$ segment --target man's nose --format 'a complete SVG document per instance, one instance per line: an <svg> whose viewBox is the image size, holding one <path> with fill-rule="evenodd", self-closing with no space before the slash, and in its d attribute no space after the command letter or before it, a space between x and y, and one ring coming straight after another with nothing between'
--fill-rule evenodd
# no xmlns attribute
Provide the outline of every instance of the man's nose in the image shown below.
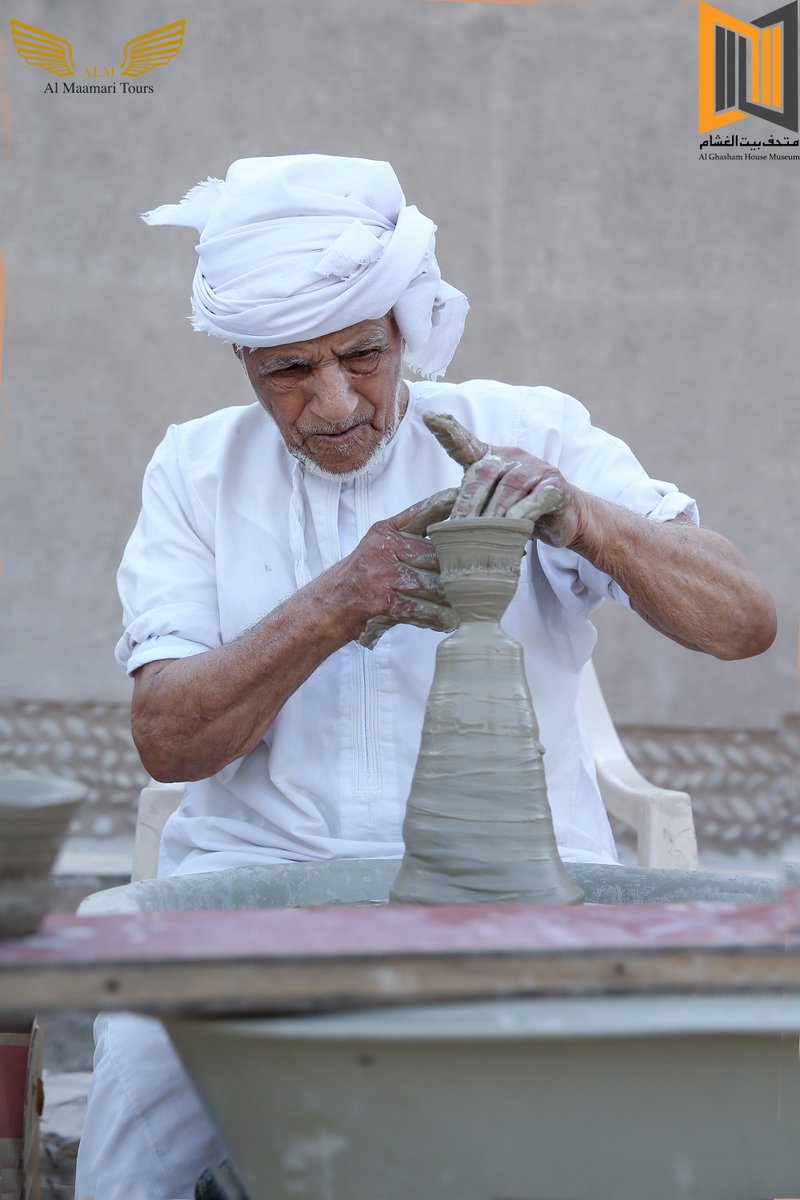
<svg viewBox="0 0 800 1200"><path fill-rule="evenodd" d="M319 364L313 374L310 408L315 415L331 424L337 424L347 420L358 407L359 398L353 387L344 365L338 362L330 362L323 364Z"/></svg>

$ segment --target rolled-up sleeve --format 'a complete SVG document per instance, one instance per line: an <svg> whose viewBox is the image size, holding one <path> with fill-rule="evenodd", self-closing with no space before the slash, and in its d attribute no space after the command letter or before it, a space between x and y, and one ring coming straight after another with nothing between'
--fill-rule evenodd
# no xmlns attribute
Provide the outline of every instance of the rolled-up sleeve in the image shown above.
<svg viewBox="0 0 800 1200"><path fill-rule="evenodd" d="M557 466L566 479L584 491L601 497L657 522L671 521L680 514L686 514L694 524L699 525L699 514L695 500L680 491L674 483L651 478L628 446L621 440L592 425L588 412L577 400L564 394L562 434ZM605 598L630 607L628 595L613 579L572 550L555 548L538 541L537 550L542 568L563 606L571 612L585 614Z"/></svg>
<svg viewBox="0 0 800 1200"><path fill-rule="evenodd" d="M181 462L178 430L172 426L147 467L143 484L141 513L124 553L116 581L122 603L125 631L116 648L116 657L129 673L148 662L168 658L187 657L221 645L212 520L193 490Z"/></svg>

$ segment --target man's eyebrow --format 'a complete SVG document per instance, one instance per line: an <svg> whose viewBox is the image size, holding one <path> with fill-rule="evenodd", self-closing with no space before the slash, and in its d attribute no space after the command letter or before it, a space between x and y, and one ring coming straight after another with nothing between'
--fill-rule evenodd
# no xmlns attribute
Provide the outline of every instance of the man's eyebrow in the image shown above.
<svg viewBox="0 0 800 1200"><path fill-rule="evenodd" d="M337 353L337 357L344 357L368 349L373 349L384 348L388 341L382 332L378 331L375 333L365 335L344 349Z"/></svg>
<svg viewBox="0 0 800 1200"><path fill-rule="evenodd" d="M259 376L267 375L273 369L279 369L289 367L306 367L310 366L310 362L301 356L288 354L271 358L266 361L259 362L258 371Z"/></svg>
<svg viewBox="0 0 800 1200"><path fill-rule="evenodd" d="M273 370L295 367L309 368L313 365L311 361L299 355L287 354L273 357L259 363L258 374L261 378L268 376ZM369 349L383 349L387 344L387 338L380 330L374 333L366 334L340 351L334 356L340 358Z"/></svg>

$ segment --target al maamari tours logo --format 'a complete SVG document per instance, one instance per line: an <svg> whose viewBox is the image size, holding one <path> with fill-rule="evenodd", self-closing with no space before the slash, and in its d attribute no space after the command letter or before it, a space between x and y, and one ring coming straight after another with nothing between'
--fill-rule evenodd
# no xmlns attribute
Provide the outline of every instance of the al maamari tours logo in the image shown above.
<svg viewBox="0 0 800 1200"><path fill-rule="evenodd" d="M714 130L751 116L798 134L798 0L746 22L700 0L698 11L698 133L710 135L700 143L700 160L738 159L743 160L763 160L800 159L800 153L789 153L787 148L800 148L800 138L770 132L768 137L757 127L752 137L732 133L715 136ZM737 152L716 153L718 147L732 148Z"/></svg>
<svg viewBox="0 0 800 1200"><path fill-rule="evenodd" d="M72 45L66 39L12 18L10 24L12 40L19 56L29 65L41 69L58 78L46 84L45 93L115 93L119 87L122 92L154 93L154 85L128 82L172 61L180 51L184 37L186 21L180 20L142 34L127 41L124 46L121 65L84 66L80 74L75 66ZM81 78L94 82L81 82Z"/></svg>

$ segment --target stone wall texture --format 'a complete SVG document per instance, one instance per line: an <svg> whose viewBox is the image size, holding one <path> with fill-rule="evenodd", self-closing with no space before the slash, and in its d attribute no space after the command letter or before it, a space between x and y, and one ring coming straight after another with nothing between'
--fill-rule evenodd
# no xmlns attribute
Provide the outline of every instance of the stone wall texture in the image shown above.
<svg viewBox="0 0 800 1200"><path fill-rule="evenodd" d="M776 731L707 729L703 730L639 726L621 727L620 734L630 757L646 779L660 786L688 792L691 796L701 854L777 858L795 843L800 847L800 718L787 718ZM72 823L71 836L111 842L134 832L137 795L148 779L130 737L128 706L117 704L64 705L27 701L0 705L0 771L19 769L64 776L85 783L89 796ZM630 835L618 824L614 831L623 845L631 844Z"/></svg>

